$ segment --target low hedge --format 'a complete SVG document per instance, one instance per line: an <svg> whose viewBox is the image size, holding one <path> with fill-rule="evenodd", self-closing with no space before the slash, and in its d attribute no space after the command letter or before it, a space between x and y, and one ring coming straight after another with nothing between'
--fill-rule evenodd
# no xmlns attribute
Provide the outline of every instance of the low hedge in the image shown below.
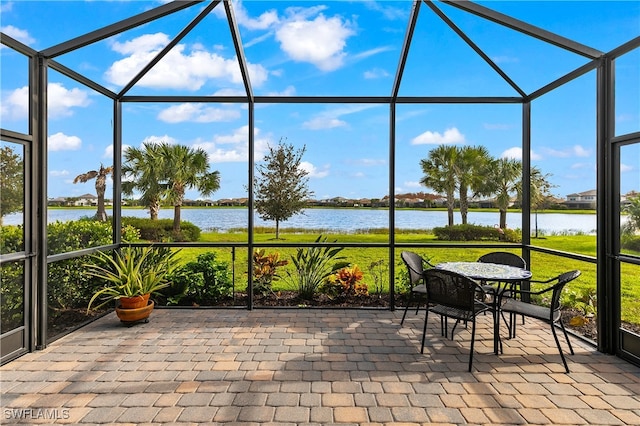
<svg viewBox="0 0 640 426"><path fill-rule="evenodd" d="M493 241L520 242L522 238L519 231L510 229L501 229L490 226L482 226L471 224L465 224L463 225L457 225L433 228L433 232L438 240L451 241Z"/></svg>
<svg viewBox="0 0 640 426"><path fill-rule="evenodd" d="M173 232L173 219L162 219L152 220L148 218L128 217L122 217L122 226L130 225L136 228L140 231L140 238L144 240L159 242L193 242L199 240L201 231L199 227L190 222L185 221L181 221L181 231L177 234Z"/></svg>

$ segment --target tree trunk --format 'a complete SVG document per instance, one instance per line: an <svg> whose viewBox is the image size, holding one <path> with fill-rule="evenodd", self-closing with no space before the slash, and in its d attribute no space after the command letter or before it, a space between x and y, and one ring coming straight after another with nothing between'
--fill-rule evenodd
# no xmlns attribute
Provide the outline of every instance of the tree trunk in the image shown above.
<svg viewBox="0 0 640 426"><path fill-rule="evenodd" d="M98 200L97 212L95 217L98 221L107 222L107 216L105 206L105 202L104 197L106 184L105 180L98 177L96 180L96 184L95 186L97 194Z"/></svg>
<svg viewBox="0 0 640 426"><path fill-rule="evenodd" d="M505 228L506 230L506 221L507 211L505 210L500 209L500 214L499 227L504 230Z"/></svg>
<svg viewBox="0 0 640 426"><path fill-rule="evenodd" d="M174 211L173 232L178 234L181 230L180 224L181 220L181 208L180 204L176 204L175 206L174 204Z"/></svg>
<svg viewBox="0 0 640 426"><path fill-rule="evenodd" d="M157 220L158 218L159 211L160 207L158 202L153 202L149 204L150 218L152 220Z"/></svg>
<svg viewBox="0 0 640 426"><path fill-rule="evenodd" d="M276 240L280 239L279 238L279 221L280 220L276 219Z"/></svg>
<svg viewBox="0 0 640 426"><path fill-rule="evenodd" d="M468 208L468 199L466 190L461 189L460 192L460 211L462 224L467 224Z"/></svg>

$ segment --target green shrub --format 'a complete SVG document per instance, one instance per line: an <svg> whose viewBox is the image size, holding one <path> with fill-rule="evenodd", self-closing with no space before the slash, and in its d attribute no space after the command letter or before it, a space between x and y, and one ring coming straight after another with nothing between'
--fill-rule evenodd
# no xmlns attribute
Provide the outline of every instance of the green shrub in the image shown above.
<svg viewBox="0 0 640 426"><path fill-rule="evenodd" d="M23 262L7 262L0 265L0 298L2 301L2 309L0 309L0 326L3 333L15 329L23 324L24 300L24 275Z"/></svg>
<svg viewBox="0 0 640 426"><path fill-rule="evenodd" d="M632 235L622 235L621 242L621 247L626 250L640 253L640 236Z"/></svg>
<svg viewBox="0 0 640 426"><path fill-rule="evenodd" d="M2 225L0 228L0 254L5 254L23 251L24 249L24 231L22 226L12 225Z"/></svg>
<svg viewBox="0 0 640 426"><path fill-rule="evenodd" d="M438 240L453 241L500 241L517 242L521 241L520 231L509 229L502 230L491 226L482 226L469 224L457 225L433 228L433 232Z"/></svg>
<svg viewBox="0 0 640 426"><path fill-rule="evenodd" d="M140 238L145 240L157 242L186 242L199 240L201 231L199 227L190 222L185 221L181 221L181 231L177 234L173 232L173 219L164 219L152 220L148 218L126 217L122 217L122 226L129 225L138 229L140 233Z"/></svg>
<svg viewBox="0 0 640 426"><path fill-rule="evenodd" d="M297 248L295 256L291 256L291 260L295 268L293 272L287 271L288 279L290 283L297 287L299 296L304 299L311 300L320 286L326 278L333 274L340 269L349 265L349 262L343 261L344 257L337 255L345 248L341 247L315 247ZM321 235L314 241L317 243L325 243L328 238Z"/></svg>
<svg viewBox="0 0 640 426"><path fill-rule="evenodd" d="M228 269L228 263L217 261L215 251L199 254L196 261L190 262L179 268L167 278L172 284L163 291L166 304L171 305L205 306L214 305L224 298L232 295L233 281Z"/></svg>

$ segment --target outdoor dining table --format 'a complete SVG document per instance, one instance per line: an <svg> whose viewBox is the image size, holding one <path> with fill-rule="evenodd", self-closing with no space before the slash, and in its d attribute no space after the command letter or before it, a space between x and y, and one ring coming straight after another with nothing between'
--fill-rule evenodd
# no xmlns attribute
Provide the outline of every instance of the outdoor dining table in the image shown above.
<svg viewBox="0 0 640 426"><path fill-rule="evenodd" d="M500 297L503 292L513 284L530 279L532 275L531 271L524 269L507 265L491 263L477 262L445 262L435 265L435 268L449 271L464 275L484 283L490 283L495 284L492 291L493 295L494 319L494 352L498 355L500 338L499 333L499 319L500 315L498 303Z"/></svg>

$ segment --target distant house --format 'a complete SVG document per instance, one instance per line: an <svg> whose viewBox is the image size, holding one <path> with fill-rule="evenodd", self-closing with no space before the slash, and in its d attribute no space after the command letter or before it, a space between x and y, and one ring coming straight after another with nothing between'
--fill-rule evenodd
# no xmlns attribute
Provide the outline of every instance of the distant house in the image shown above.
<svg viewBox="0 0 640 426"><path fill-rule="evenodd" d="M51 207L63 207L68 205L68 201L66 197L55 197L57 198L52 198L48 199L48 201L47 205Z"/></svg>
<svg viewBox="0 0 640 426"><path fill-rule="evenodd" d="M72 204L74 206L80 207L81 206L97 206L98 202L98 197L94 195L90 194L85 194L74 198L75 198Z"/></svg>
<svg viewBox="0 0 640 426"><path fill-rule="evenodd" d="M579 193L568 194L564 203L569 209L596 209L597 193L595 189Z"/></svg>

